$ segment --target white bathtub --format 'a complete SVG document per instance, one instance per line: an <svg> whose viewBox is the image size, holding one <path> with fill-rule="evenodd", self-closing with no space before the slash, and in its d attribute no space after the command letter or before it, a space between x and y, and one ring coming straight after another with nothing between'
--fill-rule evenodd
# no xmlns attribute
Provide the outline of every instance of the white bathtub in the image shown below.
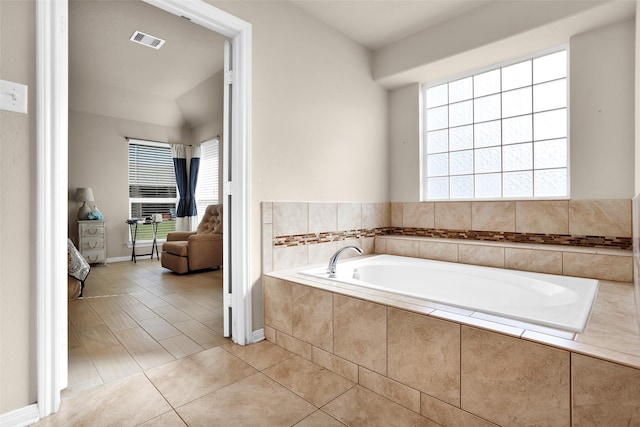
<svg viewBox="0 0 640 427"><path fill-rule="evenodd" d="M586 325L599 285L597 280L502 269L389 255L374 256L342 260L338 262L335 281L399 294L466 309L574 332L582 332ZM325 266L301 271L300 273L321 278L328 278ZM360 277L354 278L355 269Z"/></svg>

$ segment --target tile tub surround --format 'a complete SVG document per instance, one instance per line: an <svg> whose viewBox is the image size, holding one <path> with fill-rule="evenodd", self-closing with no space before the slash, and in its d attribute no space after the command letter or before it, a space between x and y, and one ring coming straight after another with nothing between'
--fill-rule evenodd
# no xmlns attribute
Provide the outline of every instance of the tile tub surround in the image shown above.
<svg viewBox="0 0 640 427"><path fill-rule="evenodd" d="M282 271L265 275L263 279L265 298L265 334L268 340L318 364L442 425L573 425L605 425L607 420L616 420L612 425L626 425L635 422L640 415L640 345L633 346L630 342L640 343L640 336L632 316L634 302L628 298L633 289L630 283L603 282L590 323L583 334L561 338L526 329L527 325L509 324L476 318L458 310L445 311L443 307L415 299L299 275L294 271ZM312 310L318 300L333 301L333 310ZM321 338L318 327L302 326L302 318L307 326L318 322L327 336ZM335 343L332 351L325 348L328 341ZM307 300L300 296L317 292ZM620 338L615 342L607 340L616 335ZM630 302L618 308L619 301ZM625 337L620 331L629 327Z"/></svg>
<svg viewBox="0 0 640 427"><path fill-rule="evenodd" d="M263 272L267 272L323 262L340 247L351 244L359 245L366 253L381 252L375 246L375 238L388 235L503 243L510 244L582 247L593 249L616 249L630 252L632 246L631 200L547 200L525 201L431 202L389 203L329 202L262 202ZM489 252L496 250L485 248Z"/></svg>

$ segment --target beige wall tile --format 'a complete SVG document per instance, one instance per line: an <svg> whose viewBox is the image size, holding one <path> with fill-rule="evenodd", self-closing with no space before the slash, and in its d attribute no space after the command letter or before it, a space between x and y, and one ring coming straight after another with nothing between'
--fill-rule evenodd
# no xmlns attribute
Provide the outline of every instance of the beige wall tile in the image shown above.
<svg viewBox="0 0 640 427"><path fill-rule="evenodd" d="M391 220L390 203L362 203L362 228L366 229L370 229L384 227L388 227Z"/></svg>
<svg viewBox="0 0 640 427"><path fill-rule="evenodd" d="M631 201L627 199L618 199L616 200L573 200L569 201L569 233L577 235L607 236L612 237L632 237L631 216Z"/></svg>
<svg viewBox="0 0 640 427"><path fill-rule="evenodd" d="M375 252L375 237L362 237L360 240L360 247L363 251L364 254L374 254Z"/></svg>
<svg viewBox="0 0 640 427"><path fill-rule="evenodd" d="M293 284L286 281L265 276L263 276L264 310L264 324L273 328L284 332L290 334L292 333L292 316L293 294Z"/></svg>
<svg viewBox="0 0 640 427"><path fill-rule="evenodd" d="M624 426L637 425L640 418L640 370L577 354L572 354L572 401L573 425L578 426Z"/></svg>
<svg viewBox="0 0 640 427"><path fill-rule="evenodd" d="M311 360L311 345L300 340L294 337L277 330L276 333L276 340L278 345L289 351L307 359Z"/></svg>
<svg viewBox="0 0 640 427"><path fill-rule="evenodd" d="M505 268L519 270L545 273L562 275L562 252L554 251L538 250L511 248L505 248Z"/></svg>
<svg viewBox="0 0 640 427"><path fill-rule="evenodd" d="M272 224L273 220L273 202L262 202L261 204L262 216L262 224Z"/></svg>
<svg viewBox="0 0 640 427"><path fill-rule="evenodd" d="M422 415L436 422L440 425L445 426L483 427L489 427L497 425L462 410L459 408L432 397L427 394L421 393L421 411Z"/></svg>
<svg viewBox="0 0 640 427"><path fill-rule="evenodd" d="M358 382L358 365L319 348L313 346L312 351L312 361L317 364L338 374L354 382Z"/></svg>
<svg viewBox="0 0 640 427"><path fill-rule="evenodd" d="M419 257L421 258L452 262L458 262L458 244L450 243L437 242L421 241L419 245Z"/></svg>
<svg viewBox="0 0 640 427"><path fill-rule="evenodd" d="M459 406L460 402L460 325L401 310L388 308L388 377L454 405Z"/></svg>
<svg viewBox="0 0 640 427"><path fill-rule="evenodd" d="M273 248L273 267L274 271L293 268L308 265L309 261L309 245L299 245L297 246L288 246L290 247L278 246Z"/></svg>
<svg viewBox="0 0 640 427"><path fill-rule="evenodd" d="M568 234L569 230L568 223L568 201L516 201L516 232L527 233L560 234Z"/></svg>
<svg viewBox="0 0 640 427"><path fill-rule="evenodd" d="M356 386L351 389L322 408L326 412L346 425L351 426L414 426L435 427L433 423L420 415L389 400L361 386Z"/></svg>
<svg viewBox="0 0 640 427"><path fill-rule="evenodd" d="M395 203L391 203L391 227L403 227L403 203L393 202Z"/></svg>
<svg viewBox="0 0 640 427"><path fill-rule="evenodd" d="M273 228L271 224L262 224L262 263L263 273L273 272Z"/></svg>
<svg viewBox="0 0 640 427"><path fill-rule="evenodd" d="M338 242L334 241L308 245L308 255L309 259L308 263L313 264L328 263L333 254L335 253L338 247Z"/></svg>
<svg viewBox="0 0 640 427"><path fill-rule="evenodd" d="M402 209L402 227L419 228L434 228L435 224L435 208L433 202L413 202L409 203L404 203Z"/></svg>
<svg viewBox="0 0 640 427"><path fill-rule="evenodd" d="M264 325L263 327L265 338L268 341L275 344L276 342L276 330L270 326Z"/></svg>
<svg viewBox="0 0 640 427"><path fill-rule="evenodd" d="M375 238L374 249L376 254L382 254L386 253L386 248L387 238L385 237L377 237Z"/></svg>
<svg viewBox="0 0 640 427"><path fill-rule="evenodd" d="M357 230L362 228L362 205L359 203L338 203L337 210L338 208L338 230L340 231Z"/></svg>
<svg viewBox="0 0 640 427"><path fill-rule="evenodd" d="M309 233L333 232L338 230L337 219L338 215L337 210L337 203L329 203L311 202L309 205Z"/></svg>
<svg viewBox="0 0 640 427"><path fill-rule="evenodd" d="M507 336L470 327L462 326L462 364L461 408L500 425L526 425L567 426L570 422L570 388L569 371L570 367L569 352Z"/></svg>
<svg viewBox="0 0 640 427"><path fill-rule="evenodd" d="M491 201L484 202L472 202L472 222L471 229L479 231L485 230L490 231L515 232L516 228L515 223L515 201L509 201L499 202Z"/></svg>
<svg viewBox="0 0 640 427"><path fill-rule="evenodd" d="M334 354L379 373L386 374L386 366L387 362L386 353L387 319L385 306L338 295L334 295Z"/></svg>
<svg viewBox="0 0 640 427"><path fill-rule="evenodd" d="M281 236L303 234L308 234L309 224L309 204L300 202L273 202L273 233L275 237Z"/></svg>
<svg viewBox="0 0 640 427"><path fill-rule="evenodd" d="M419 242L415 240L397 239L389 238L386 242L386 254L405 256L410 257L419 257Z"/></svg>
<svg viewBox="0 0 640 427"><path fill-rule="evenodd" d="M469 245L461 244L458 248L458 258L460 263L504 268L504 248L493 246Z"/></svg>
<svg viewBox="0 0 640 427"><path fill-rule="evenodd" d="M295 285L293 289L293 336L313 345L331 352L333 351L333 295L329 292L324 291L310 287L299 285Z"/></svg>
<svg viewBox="0 0 640 427"><path fill-rule="evenodd" d="M420 392L401 383L374 372L360 366L359 371L359 384L366 388L395 402L415 412L420 413Z"/></svg>
<svg viewBox="0 0 640 427"><path fill-rule="evenodd" d="M633 281L633 264L632 257L628 256L621 256L597 254L581 253L563 252L563 275L582 277L627 282Z"/></svg>
<svg viewBox="0 0 640 427"><path fill-rule="evenodd" d="M439 202L435 204L435 228L438 229L465 230L471 230L471 202Z"/></svg>

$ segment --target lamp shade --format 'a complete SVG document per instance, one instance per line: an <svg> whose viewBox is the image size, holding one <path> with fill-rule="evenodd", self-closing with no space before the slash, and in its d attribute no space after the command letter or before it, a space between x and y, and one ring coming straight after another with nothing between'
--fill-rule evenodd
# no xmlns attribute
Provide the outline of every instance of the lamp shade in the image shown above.
<svg viewBox="0 0 640 427"><path fill-rule="evenodd" d="M93 193L91 188L77 188L75 196L75 200L79 202L93 201L94 199Z"/></svg>
<svg viewBox="0 0 640 427"><path fill-rule="evenodd" d="M86 201L94 201L93 193L91 188L78 188L75 195L75 200L82 203L82 205L78 212L78 220L87 220L88 216L91 211L91 209L87 206Z"/></svg>

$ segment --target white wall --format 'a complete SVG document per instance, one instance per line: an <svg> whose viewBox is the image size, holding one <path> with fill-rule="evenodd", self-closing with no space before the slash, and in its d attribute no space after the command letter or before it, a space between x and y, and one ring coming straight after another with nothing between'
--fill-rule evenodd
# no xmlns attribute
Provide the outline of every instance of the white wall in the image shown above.
<svg viewBox="0 0 640 427"><path fill-rule="evenodd" d="M413 83L390 92L389 101L389 122L390 128L389 151L390 185L390 202L415 201L420 200L420 160L421 156L420 143L420 113L421 92L419 83Z"/></svg>
<svg viewBox="0 0 640 427"><path fill-rule="evenodd" d="M629 20L624 22L575 36L570 41L570 148L571 199L591 199L632 198L634 194L634 90L635 54L635 21Z"/></svg>
<svg viewBox="0 0 640 427"><path fill-rule="evenodd" d="M251 279L253 283L253 329L262 328L260 202L267 200L310 201L384 201L388 200L387 93L372 80L370 66L370 52L287 2L217 2L213 4L253 24L253 90L251 170Z"/></svg>
<svg viewBox="0 0 640 427"><path fill-rule="evenodd" d="M129 229L124 221L130 216L128 202L128 143L126 137L172 142L188 141L188 137L182 129L76 111L69 111L69 235L77 244L77 214L80 204L72 200L75 190L80 187L91 187L95 198L95 202L107 221L106 226L107 258L115 258L129 256L131 252L127 246Z"/></svg>
<svg viewBox="0 0 640 427"><path fill-rule="evenodd" d="M35 203L36 181L35 80L35 1L6 1L0 2L0 78L29 86L28 114L0 111L0 414L21 408L35 402L37 397L36 354L36 319L35 218L37 207Z"/></svg>
<svg viewBox="0 0 640 427"><path fill-rule="evenodd" d="M634 21L626 20L618 23L577 35L570 40L570 164L571 184L570 194L572 199L600 199L631 198L634 194L634 116L633 91L629 89L634 87ZM392 109L390 116L391 144L397 147L397 141L406 141L399 154L392 155L391 176L391 201L417 201L420 193L420 179L415 170L416 156L419 151L420 137L408 138L403 124L398 120L407 121L407 115L417 120L420 114L415 102L420 90L417 84L391 91Z"/></svg>

